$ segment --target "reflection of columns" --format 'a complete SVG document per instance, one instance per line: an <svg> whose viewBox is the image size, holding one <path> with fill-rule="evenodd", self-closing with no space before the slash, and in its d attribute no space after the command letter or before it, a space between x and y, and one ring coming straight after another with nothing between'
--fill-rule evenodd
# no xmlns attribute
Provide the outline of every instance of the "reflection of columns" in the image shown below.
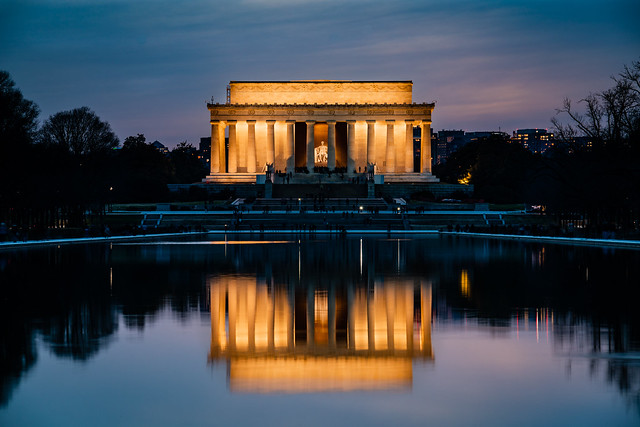
<svg viewBox="0 0 640 427"><path fill-rule="evenodd" d="M396 302L396 294L401 288L399 284L390 285L385 286L384 291L384 302L386 306L386 319L387 345L390 350L394 350L395 338L394 340L395 327L394 329L395 324Z"/></svg>
<svg viewBox="0 0 640 427"><path fill-rule="evenodd" d="M413 120L405 120L406 126L406 132L405 155L405 173L413 173L414 169L413 143Z"/></svg>
<svg viewBox="0 0 640 427"><path fill-rule="evenodd" d="M266 159L266 163L270 164L274 164L275 156L275 143L274 130L275 120L267 120L267 138Z"/></svg>
<svg viewBox="0 0 640 427"><path fill-rule="evenodd" d="M314 162L314 129L315 121L306 120L307 130L307 137L306 141L307 147L307 157L306 166L309 172L313 172Z"/></svg>
<svg viewBox="0 0 640 427"><path fill-rule="evenodd" d="M230 173L236 173L238 164L238 148L236 130L236 120L228 120L227 122L229 129L229 148L228 171Z"/></svg>
<svg viewBox="0 0 640 427"><path fill-rule="evenodd" d="M372 295L368 293L364 293L363 297L365 298L367 311L367 328L368 336L367 334L368 344L368 348L371 350L376 350L375 331L375 303L374 298L376 294ZM375 287L374 290L375 293Z"/></svg>
<svg viewBox="0 0 640 427"><path fill-rule="evenodd" d="M334 170L336 163L336 146L335 129L336 121L330 120L332 121L327 121L328 129L328 161L327 165L329 170Z"/></svg>
<svg viewBox="0 0 640 427"><path fill-rule="evenodd" d="M431 173L431 138L430 121L423 121L421 128L421 173Z"/></svg>
<svg viewBox="0 0 640 427"><path fill-rule="evenodd" d="M237 314L238 306L237 279L230 279L229 282L227 299L228 297L228 311L229 333L229 348L236 351L237 345L237 339L236 341L237 333L237 328L238 318Z"/></svg>
<svg viewBox="0 0 640 427"><path fill-rule="evenodd" d="M336 349L336 295L335 288L332 284L328 291L328 343L330 349Z"/></svg>
<svg viewBox="0 0 640 427"><path fill-rule="evenodd" d="M352 173L355 168L356 145L355 140L355 120L347 120L347 173Z"/></svg>
<svg viewBox="0 0 640 427"><path fill-rule="evenodd" d="M289 286L288 291L289 316L288 333L288 349L291 350L294 348L295 344L295 288L292 282Z"/></svg>
<svg viewBox="0 0 640 427"><path fill-rule="evenodd" d="M347 322L347 344L348 348L357 348L355 344L355 313L356 307L354 301L354 290L352 285L347 288L347 313L348 317Z"/></svg>
<svg viewBox="0 0 640 427"><path fill-rule="evenodd" d="M315 311L315 295L314 290L310 287L308 287L307 292L307 347L313 346L315 341L314 341Z"/></svg>
<svg viewBox="0 0 640 427"><path fill-rule="evenodd" d="M420 349L423 355L431 358L433 357L433 353L431 341L431 320L432 290L431 284L427 284L421 283L421 293L420 291L421 299L420 303L421 311L421 324L420 335L421 345Z"/></svg>
<svg viewBox="0 0 640 427"><path fill-rule="evenodd" d="M406 349L412 352L413 348L413 326L414 304L414 283L412 282L407 284L406 291L404 295L405 330L405 335Z"/></svg>
<svg viewBox="0 0 640 427"><path fill-rule="evenodd" d="M226 349L227 339L225 328L225 292L226 290L222 285L215 284L210 287L210 301L211 323L211 357L215 357L219 355L220 352Z"/></svg>
<svg viewBox="0 0 640 427"><path fill-rule="evenodd" d="M246 330L249 351L254 351L255 347L256 314L257 290L255 279L247 282L246 283L243 290L243 296L246 300L243 303L245 307L247 319ZM242 331L243 335L244 331Z"/></svg>
<svg viewBox="0 0 640 427"><path fill-rule="evenodd" d="M286 164L286 172L294 172L295 166L295 133L294 129L295 121L293 120L286 120L287 136L287 140L286 140L284 153Z"/></svg>
<svg viewBox="0 0 640 427"><path fill-rule="evenodd" d="M210 170L211 174L220 172L219 152L220 140L220 131L219 133L220 122L217 120L211 120L211 144L210 151L211 157Z"/></svg>
<svg viewBox="0 0 640 427"><path fill-rule="evenodd" d="M387 126L386 149L386 163L385 172L395 172L395 155L394 132L394 126L395 120L386 120Z"/></svg>
<svg viewBox="0 0 640 427"><path fill-rule="evenodd" d="M367 164L371 164L375 163L375 126L376 120L367 120Z"/></svg>
<svg viewBox="0 0 640 427"><path fill-rule="evenodd" d="M247 173L256 173L256 152L255 129L256 120L247 120L248 128L248 133L247 156Z"/></svg>
<svg viewBox="0 0 640 427"><path fill-rule="evenodd" d="M349 338L349 348L357 350L368 350L373 343L369 336L369 324L367 293L366 289L360 289L354 290L351 286L348 290Z"/></svg>

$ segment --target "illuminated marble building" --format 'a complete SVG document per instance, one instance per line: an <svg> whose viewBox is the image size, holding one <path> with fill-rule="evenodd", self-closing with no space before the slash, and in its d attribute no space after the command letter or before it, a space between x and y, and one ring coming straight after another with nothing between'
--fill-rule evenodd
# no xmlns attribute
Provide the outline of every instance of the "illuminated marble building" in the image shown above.
<svg viewBox="0 0 640 427"><path fill-rule="evenodd" d="M431 333L431 284L407 279L375 284L371 287L327 288L310 287L302 288L273 286L249 276L228 276L214 279L210 284L211 346L209 357L211 361L226 361L230 390L245 392L288 392L339 391L361 389L393 389L412 387L412 360L432 360Z"/></svg>
<svg viewBox="0 0 640 427"><path fill-rule="evenodd" d="M305 168L311 175L320 167L343 172L349 176L366 171L369 164L373 165L382 182L432 183L439 180L431 174L431 115L435 104L412 102L412 81L355 81L314 80L310 81L231 81L229 86L227 103L209 103L211 130L211 148L210 175L203 181L213 183L263 183L267 164L272 164L274 170L286 172L301 172ZM420 162L414 162L413 137L414 127L421 127ZM224 142L228 134L228 147Z"/></svg>

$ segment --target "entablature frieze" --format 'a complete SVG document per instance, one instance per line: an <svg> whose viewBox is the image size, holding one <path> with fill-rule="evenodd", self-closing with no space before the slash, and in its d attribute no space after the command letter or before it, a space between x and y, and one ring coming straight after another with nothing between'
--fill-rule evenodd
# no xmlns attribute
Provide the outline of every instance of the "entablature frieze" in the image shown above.
<svg viewBox="0 0 640 427"><path fill-rule="evenodd" d="M270 104L208 104L212 121L243 120L290 120L301 121L310 120L321 121L334 120L338 121L355 120L386 120L391 118L401 120L431 121L431 114L436 104L431 103L413 104L334 104Z"/></svg>

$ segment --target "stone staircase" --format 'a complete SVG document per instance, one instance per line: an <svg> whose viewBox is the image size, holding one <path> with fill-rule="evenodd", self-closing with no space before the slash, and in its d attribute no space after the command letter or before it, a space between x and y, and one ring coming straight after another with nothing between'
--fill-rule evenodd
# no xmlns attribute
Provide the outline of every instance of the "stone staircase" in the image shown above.
<svg viewBox="0 0 640 427"><path fill-rule="evenodd" d="M497 225L498 226L504 226L505 222L503 218L502 219L502 214L483 214L483 217L485 221L487 226Z"/></svg>
<svg viewBox="0 0 640 427"><path fill-rule="evenodd" d="M289 198L269 199L257 198L248 208L253 211L299 211L301 207L303 211L312 212L319 212L326 211L330 212L339 211L361 212L382 211L390 209L384 199L378 198L371 199L363 198L325 198L322 202L309 198Z"/></svg>
<svg viewBox="0 0 640 427"><path fill-rule="evenodd" d="M144 228L155 228L159 227L162 220L163 216L162 214L144 214L143 218L141 222L141 227Z"/></svg>

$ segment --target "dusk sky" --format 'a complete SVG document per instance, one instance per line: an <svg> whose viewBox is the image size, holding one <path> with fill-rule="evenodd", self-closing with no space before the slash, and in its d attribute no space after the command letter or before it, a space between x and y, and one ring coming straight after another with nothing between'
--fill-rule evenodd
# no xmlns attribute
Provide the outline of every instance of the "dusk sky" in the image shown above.
<svg viewBox="0 0 640 427"><path fill-rule="evenodd" d="M319 79L373 80L413 80L415 102L437 102L433 117L433 129L499 130L510 132L517 128L551 127L550 120L564 97L577 99L612 86L610 77L640 57L640 2L636 0L582 1L523 1L409 0L387 1L359 0L228 0L0 0L0 69L8 71L26 98L35 101L41 109L40 121L57 112L87 105L109 123L120 139L143 132L149 141L158 140L171 147L184 139L195 145L210 132L206 100L225 101L225 88L230 80L286 80Z"/></svg>

